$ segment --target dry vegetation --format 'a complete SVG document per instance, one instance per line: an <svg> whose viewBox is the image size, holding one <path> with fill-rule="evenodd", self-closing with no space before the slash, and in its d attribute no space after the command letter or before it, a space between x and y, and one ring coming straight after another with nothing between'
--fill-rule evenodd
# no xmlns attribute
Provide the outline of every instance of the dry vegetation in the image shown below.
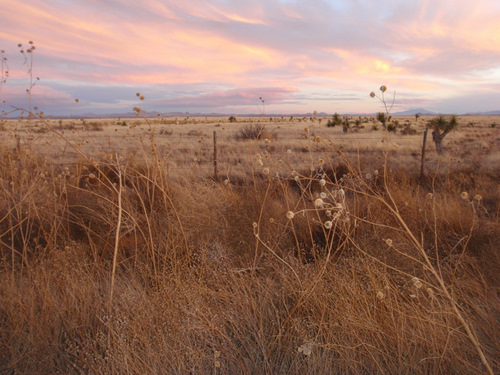
<svg viewBox="0 0 500 375"><path fill-rule="evenodd" d="M327 119L275 119L265 122L266 136L243 138L241 127L261 124L262 119L159 119L3 121L0 136L0 373L14 374L472 374L500 372L500 282L498 278L500 231L499 146L498 118L463 117L459 129L444 139L445 156L437 156L429 140L426 177L418 178L424 119L402 118L398 122L410 121L417 134L386 133L372 129L376 122L365 118L345 132L341 127L327 128ZM219 180L213 180L213 130L217 131Z"/></svg>

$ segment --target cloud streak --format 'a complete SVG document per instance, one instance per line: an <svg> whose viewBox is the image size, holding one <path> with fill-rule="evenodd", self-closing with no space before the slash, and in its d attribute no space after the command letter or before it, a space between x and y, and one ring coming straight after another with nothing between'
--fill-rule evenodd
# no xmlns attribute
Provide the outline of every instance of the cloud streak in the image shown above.
<svg viewBox="0 0 500 375"><path fill-rule="evenodd" d="M21 81L26 79L26 70L16 46L20 42L35 41L35 71L42 79L40 83L55 96L52 102L42 101L48 112L64 112L64 102L78 96L86 103L127 111L136 91L150 92L148 106L157 105L158 112L175 107L191 110L214 108L255 110L245 100L245 95L266 96L270 108L293 113L299 110L332 112L340 110L366 112L378 110L378 104L366 97L369 92L383 83L397 90L398 104L411 106L414 97L426 98L432 110L455 111L464 109L463 98L471 97L469 112L480 102L475 95L484 99L485 86L500 83L500 4L494 0L478 0L472 5L464 0L416 1L396 2L385 0L376 2L341 0L337 1L259 0L252 2L238 0L229 2L221 0L180 2L172 0L147 0L140 2L125 0L95 1L71 0L64 2L53 0L3 0L1 7L3 18L0 33L0 48L6 51L11 69L11 87L8 92L4 87L0 95L19 106L26 98L13 92L15 88L23 91ZM498 109L498 102L485 99L489 109ZM460 105L453 106L454 97L460 98Z"/></svg>

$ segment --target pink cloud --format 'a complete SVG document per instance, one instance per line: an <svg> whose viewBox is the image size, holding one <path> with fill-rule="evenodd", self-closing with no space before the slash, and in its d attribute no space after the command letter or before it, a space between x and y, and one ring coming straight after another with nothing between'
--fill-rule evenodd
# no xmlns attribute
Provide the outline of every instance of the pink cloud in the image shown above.
<svg viewBox="0 0 500 375"><path fill-rule="evenodd" d="M227 101L239 105L246 105L244 93L248 87L285 87L282 92L271 92L270 104L282 105L291 94L286 88L293 87L300 96L314 98L316 93L328 89L337 93L347 92L362 98L374 87L384 83L404 93L437 100L480 91L483 84L500 82L499 76L490 73L500 69L500 2L478 2L472 6L465 0L444 0L437 2L409 0L397 3L386 0L376 2L328 1L307 2L272 0L242 1L195 0L187 2L150 0L135 2L125 0L60 2L53 0L2 0L2 6L5 11L0 32L0 47L8 52L12 78L24 79L26 74L16 47L17 43L34 39L37 49L35 55L35 70L47 86L63 95L72 96L53 85L53 81L66 82L67 86L102 85L122 85L126 87L150 87L164 84L167 95L178 99L158 99L158 103L185 106L198 102L206 106ZM203 86L203 91L187 96L184 91L194 85ZM171 86L187 88L177 93L169 92ZM325 100L318 109L326 111L331 104Z"/></svg>
<svg viewBox="0 0 500 375"><path fill-rule="evenodd" d="M175 107L221 108L233 106L258 106L262 105L261 98L268 104L278 104L291 98L291 94L296 93L298 89L290 88L251 88L249 89L238 89L223 91L205 93L197 95L183 96L155 101L153 100L150 105L159 104L164 106Z"/></svg>

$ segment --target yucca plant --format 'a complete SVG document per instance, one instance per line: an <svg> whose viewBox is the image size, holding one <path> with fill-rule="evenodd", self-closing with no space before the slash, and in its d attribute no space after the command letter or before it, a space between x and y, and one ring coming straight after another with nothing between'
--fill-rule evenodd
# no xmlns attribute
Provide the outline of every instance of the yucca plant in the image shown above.
<svg viewBox="0 0 500 375"><path fill-rule="evenodd" d="M328 119L327 126L328 127L334 127L338 125L342 124L342 120L341 116L337 113L335 113L329 121Z"/></svg>

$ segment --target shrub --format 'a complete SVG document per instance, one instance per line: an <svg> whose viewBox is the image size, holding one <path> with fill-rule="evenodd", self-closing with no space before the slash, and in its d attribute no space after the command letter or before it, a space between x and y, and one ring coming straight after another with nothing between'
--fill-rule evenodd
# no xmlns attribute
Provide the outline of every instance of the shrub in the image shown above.
<svg viewBox="0 0 500 375"><path fill-rule="evenodd" d="M239 132L236 136L237 139L244 140L254 139L269 138L267 135L271 134L270 133L266 131L266 128L264 124L260 123L254 123L256 124L251 123L246 125L241 128L240 128ZM264 137L264 134L266 134L266 137ZM271 137L275 139L275 136Z"/></svg>
<svg viewBox="0 0 500 375"><path fill-rule="evenodd" d="M334 127L338 125L342 124L342 120L341 116L337 113L335 113L329 121L328 119L327 126L328 127Z"/></svg>

